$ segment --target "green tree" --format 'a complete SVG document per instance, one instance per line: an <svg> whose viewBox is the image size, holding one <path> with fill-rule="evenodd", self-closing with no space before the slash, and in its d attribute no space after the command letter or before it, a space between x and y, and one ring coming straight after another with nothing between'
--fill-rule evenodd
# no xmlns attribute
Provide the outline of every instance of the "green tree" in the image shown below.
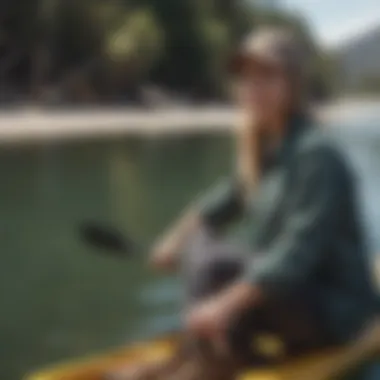
<svg viewBox="0 0 380 380"><path fill-rule="evenodd" d="M358 84L357 83L351 91L356 92L366 94L380 94L380 76L378 75L370 75L361 79Z"/></svg>
<svg viewBox="0 0 380 380"><path fill-rule="evenodd" d="M263 23L289 26L299 31L315 55L314 76L322 83L329 84L333 76L327 58L321 54L305 19L282 12L258 8L253 1L236 0L49 0L9 0L2 16L2 43L23 50L29 58L27 77L33 88L39 88L41 84L64 81L68 74L74 72L76 78L70 81L75 84L80 76L82 82L89 82L103 95L135 91L139 84L149 81L162 87L198 98L223 97L226 92L226 64L228 58L244 34Z"/></svg>
<svg viewBox="0 0 380 380"><path fill-rule="evenodd" d="M110 61L114 64L118 66L126 67L133 76L140 78L144 77L158 60L161 56L163 49L163 34L153 14L150 10L142 9L137 9L126 14L122 23L109 33L106 37L105 52Z"/></svg>

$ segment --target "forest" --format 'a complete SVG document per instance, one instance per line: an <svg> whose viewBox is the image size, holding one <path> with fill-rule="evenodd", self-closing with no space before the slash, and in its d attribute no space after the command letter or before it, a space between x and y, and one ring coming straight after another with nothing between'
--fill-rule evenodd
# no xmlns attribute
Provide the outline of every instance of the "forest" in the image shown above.
<svg viewBox="0 0 380 380"><path fill-rule="evenodd" d="M27 101L74 104L97 103L143 104L145 98L161 101L179 101L197 103L228 100L230 84L226 68L227 60L245 34L261 24L284 25L293 28L302 35L313 53L313 87L318 97L325 97L334 92L335 67L333 58L317 45L307 22L300 16L286 13L282 10L255 5L255 1L233 0L2 0L0 16L0 100L4 103L15 101Z"/></svg>

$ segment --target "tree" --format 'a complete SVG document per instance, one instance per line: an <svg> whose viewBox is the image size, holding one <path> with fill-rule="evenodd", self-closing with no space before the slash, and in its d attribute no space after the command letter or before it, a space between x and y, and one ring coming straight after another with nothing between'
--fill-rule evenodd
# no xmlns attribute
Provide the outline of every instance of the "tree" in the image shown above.
<svg viewBox="0 0 380 380"><path fill-rule="evenodd" d="M161 56L163 49L163 34L152 12L146 9L138 9L130 12L125 15L122 23L106 35L105 52L110 61L115 65L124 68L128 68L129 74L140 79L146 75L158 60Z"/></svg>
<svg viewBox="0 0 380 380"><path fill-rule="evenodd" d="M21 49L28 58L25 73L25 82L34 83L32 87L38 89L46 84L60 86L70 77L72 85L80 81L85 88L86 83L102 96L98 99L117 96L135 91L138 86L149 81L161 87L199 99L222 98L226 95L226 64L229 56L246 33L261 24L265 23L290 26L299 32L315 55L315 64L313 69L318 80L328 84L332 76L326 68L328 59L321 59L320 51L304 19L275 9L265 9L255 6L255 2L243 0L54 0L7 0L2 12L2 42L7 46L17 50ZM19 72L13 78L24 78Z"/></svg>
<svg viewBox="0 0 380 380"><path fill-rule="evenodd" d="M361 79L357 85L352 89L355 92L363 93L368 94L380 94L380 75L370 75Z"/></svg>

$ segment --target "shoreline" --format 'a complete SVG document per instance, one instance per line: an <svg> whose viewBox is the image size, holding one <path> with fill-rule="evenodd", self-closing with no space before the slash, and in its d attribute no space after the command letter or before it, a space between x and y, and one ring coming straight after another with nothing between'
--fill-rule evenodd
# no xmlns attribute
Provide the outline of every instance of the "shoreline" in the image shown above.
<svg viewBox="0 0 380 380"><path fill-rule="evenodd" d="M232 132L236 124L237 112L233 107L225 106L206 106L202 107L182 107L162 109L151 109L143 110L119 107L98 109L63 109L49 110L34 108L23 108L7 111L0 111L0 144L39 142L52 140L85 139L131 135L145 137L156 137L182 134ZM330 123L350 121L362 117L370 117L380 120L380 99L347 100L343 99L332 103L317 110L322 119Z"/></svg>

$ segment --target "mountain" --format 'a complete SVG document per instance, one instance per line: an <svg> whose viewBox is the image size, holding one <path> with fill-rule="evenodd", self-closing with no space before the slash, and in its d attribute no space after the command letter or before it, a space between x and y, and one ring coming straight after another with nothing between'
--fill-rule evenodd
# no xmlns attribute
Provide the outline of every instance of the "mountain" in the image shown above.
<svg viewBox="0 0 380 380"><path fill-rule="evenodd" d="M335 52L337 56L342 69L342 78L344 86L350 88L355 88L360 87L366 83L375 80L378 82L380 81L380 25L379 25L365 33L354 38L341 45Z"/></svg>

